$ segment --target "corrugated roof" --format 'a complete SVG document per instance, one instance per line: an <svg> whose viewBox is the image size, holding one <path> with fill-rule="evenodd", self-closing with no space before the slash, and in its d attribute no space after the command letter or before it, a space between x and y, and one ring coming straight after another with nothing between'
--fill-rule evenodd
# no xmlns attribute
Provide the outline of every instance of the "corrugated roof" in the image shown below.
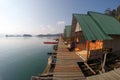
<svg viewBox="0 0 120 80"><path fill-rule="evenodd" d="M102 31L92 18L88 15L82 14L73 14L73 16L75 16L81 27L83 32L84 37L88 40L99 40L112 39L112 38Z"/></svg>
<svg viewBox="0 0 120 80"><path fill-rule="evenodd" d="M92 18L96 23L97 24L98 24L102 31L103 30L106 34L115 35L120 35L120 24L114 17L105 15L101 13L94 12L90 12L89 10L88 15L90 15Z"/></svg>
<svg viewBox="0 0 120 80"><path fill-rule="evenodd" d="M66 25L65 27L66 37L69 38L71 34L71 26L70 25Z"/></svg>

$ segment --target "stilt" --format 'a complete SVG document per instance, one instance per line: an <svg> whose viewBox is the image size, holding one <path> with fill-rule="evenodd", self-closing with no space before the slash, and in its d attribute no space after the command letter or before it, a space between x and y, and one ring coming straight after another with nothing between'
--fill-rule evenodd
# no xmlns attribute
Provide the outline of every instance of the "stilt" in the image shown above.
<svg viewBox="0 0 120 80"><path fill-rule="evenodd" d="M104 59L102 65L102 71L104 74L105 70L104 67L105 65L107 53L104 54Z"/></svg>

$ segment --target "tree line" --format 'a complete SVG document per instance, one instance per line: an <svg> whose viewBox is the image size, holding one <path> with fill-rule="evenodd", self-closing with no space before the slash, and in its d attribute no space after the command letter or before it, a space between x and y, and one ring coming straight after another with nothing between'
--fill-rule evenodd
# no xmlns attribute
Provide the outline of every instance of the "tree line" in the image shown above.
<svg viewBox="0 0 120 80"><path fill-rule="evenodd" d="M105 10L105 14L111 16L115 17L120 23L120 4L116 9L110 10L112 9L108 8Z"/></svg>

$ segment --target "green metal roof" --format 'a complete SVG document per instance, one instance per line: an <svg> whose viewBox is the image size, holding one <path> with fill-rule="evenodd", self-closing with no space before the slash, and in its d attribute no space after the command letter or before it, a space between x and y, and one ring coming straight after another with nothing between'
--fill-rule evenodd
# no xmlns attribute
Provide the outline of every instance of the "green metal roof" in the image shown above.
<svg viewBox="0 0 120 80"><path fill-rule="evenodd" d="M89 14L94 21L95 21L98 26L99 24L99 26L103 32L104 31L106 34L115 35L120 35L120 23L113 17L105 15L100 13L94 12L88 12L88 16Z"/></svg>
<svg viewBox="0 0 120 80"><path fill-rule="evenodd" d="M66 25L65 28L66 37L69 38L71 34L71 26L70 25Z"/></svg>
<svg viewBox="0 0 120 80"><path fill-rule="evenodd" d="M77 23L78 21L80 25L83 32L83 34L87 41L88 40L104 40L107 39L105 40L109 39L113 39L111 37L106 34L106 33L102 31L96 23L89 15L81 14L73 14L73 16L75 16L77 20Z"/></svg>

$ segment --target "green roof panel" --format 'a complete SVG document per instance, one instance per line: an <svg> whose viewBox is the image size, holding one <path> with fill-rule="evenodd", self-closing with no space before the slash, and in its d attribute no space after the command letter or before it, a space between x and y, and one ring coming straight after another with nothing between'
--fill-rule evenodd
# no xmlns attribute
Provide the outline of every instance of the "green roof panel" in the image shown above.
<svg viewBox="0 0 120 80"><path fill-rule="evenodd" d="M70 25L66 25L65 27L66 37L69 38L71 34L71 26Z"/></svg>
<svg viewBox="0 0 120 80"><path fill-rule="evenodd" d="M106 34L102 31L101 30L97 24L95 22L89 15L81 14L73 14L73 16L75 16L80 25L83 32L84 37L88 40L103 40L107 39L105 40L109 39L107 40L112 39L111 37Z"/></svg>
<svg viewBox="0 0 120 80"><path fill-rule="evenodd" d="M98 26L99 24L99 26L101 29L102 30L107 34L112 35L120 35L120 24L114 17L105 15L105 14L94 12L89 11L88 14L90 17L91 15L91 18L95 21Z"/></svg>

